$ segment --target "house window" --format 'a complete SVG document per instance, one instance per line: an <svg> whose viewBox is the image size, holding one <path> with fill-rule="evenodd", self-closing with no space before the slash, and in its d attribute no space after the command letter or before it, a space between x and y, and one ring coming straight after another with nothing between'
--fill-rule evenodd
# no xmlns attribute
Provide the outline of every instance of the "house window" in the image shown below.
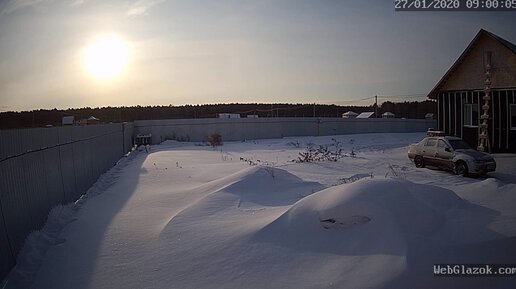
<svg viewBox="0 0 516 289"><path fill-rule="evenodd" d="M463 122L465 127L466 126L477 127L479 123L479 113L478 104L464 104L464 117ZM516 126L516 121L515 124Z"/></svg>
<svg viewBox="0 0 516 289"><path fill-rule="evenodd" d="M516 130L516 104L511 104L510 107L510 116L511 126L511 130Z"/></svg>

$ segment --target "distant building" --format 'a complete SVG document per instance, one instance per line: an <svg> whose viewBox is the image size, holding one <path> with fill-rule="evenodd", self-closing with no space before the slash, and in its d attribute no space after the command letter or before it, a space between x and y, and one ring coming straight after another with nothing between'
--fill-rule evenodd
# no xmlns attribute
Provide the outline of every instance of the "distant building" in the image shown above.
<svg viewBox="0 0 516 289"><path fill-rule="evenodd" d="M493 152L516 152L516 45L500 37L485 30L481 29L459 57L427 96L431 99L437 100L437 114L438 130L443 131L448 135L461 137L473 147Z"/></svg>
<svg viewBox="0 0 516 289"><path fill-rule="evenodd" d="M82 125L89 125L96 124L100 123L100 119L97 118L93 116L90 116L90 117L86 119L82 119L77 122L77 124Z"/></svg>
<svg viewBox="0 0 516 289"><path fill-rule="evenodd" d="M73 125L74 123L74 116L66 116L62 118L62 125Z"/></svg>
<svg viewBox="0 0 516 289"><path fill-rule="evenodd" d="M152 138L152 134L148 133L150 134L137 134L134 141L136 146L145 145L150 145L151 143Z"/></svg>
<svg viewBox="0 0 516 289"><path fill-rule="evenodd" d="M88 125L92 124L96 124L100 123L100 119L97 118L93 116L91 116L87 119L87 123Z"/></svg>
<svg viewBox="0 0 516 289"><path fill-rule="evenodd" d="M356 118L371 118L374 114L374 112L364 112L360 113L357 117L356 115Z"/></svg>
<svg viewBox="0 0 516 289"><path fill-rule="evenodd" d="M259 116L257 115L247 115L247 118L259 118Z"/></svg>
<svg viewBox="0 0 516 289"><path fill-rule="evenodd" d="M218 113L218 118L231 118L231 119L235 118L239 118L241 117L240 114L228 113L220 113L219 115Z"/></svg>
<svg viewBox="0 0 516 289"><path fill-rule="evenodd" d="M382 118L395 118L395 114L391 112L386 112L382 114Z"/></svg>
<svg viewBox="0 0 516 289"><path fill-rule="evenodd" d="M349 112L346 112L342 114L342 118L356 118L359 114L352 111L347 111Z"/></svg>

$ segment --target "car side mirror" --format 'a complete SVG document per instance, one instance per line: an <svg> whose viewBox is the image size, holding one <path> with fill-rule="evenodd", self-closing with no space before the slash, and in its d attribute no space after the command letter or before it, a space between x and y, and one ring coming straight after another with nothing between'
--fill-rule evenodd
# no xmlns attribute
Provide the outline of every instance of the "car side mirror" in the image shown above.
<svg viewBox="0 0 516 289"><path fill-rule="evenodd" d="M451 149L447 147L445 149L446 152L451 152Z"/></svg>

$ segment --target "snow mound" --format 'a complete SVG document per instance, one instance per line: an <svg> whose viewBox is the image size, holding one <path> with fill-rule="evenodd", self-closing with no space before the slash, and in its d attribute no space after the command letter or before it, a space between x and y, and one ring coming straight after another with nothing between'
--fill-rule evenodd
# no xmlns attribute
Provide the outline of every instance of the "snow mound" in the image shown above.
<svg viewBox="0 0 516 289"><path fill-rule="evenodd" d="M211 221L215 221L217 216L227 217L228 212L234 211L248 213L253 213L273 208L289 206L295 203L306 196L325 188L317 182L309 182L305 181L283 169L259 166L248 168L231 176L229 176L216 181L219 187L207 195L201 198L172 217L168 223L162 231L162 238L176 230L173 228L197 219L206 219L208 215Z"/></svg>
<svg viewBox="0 0 516 289"><path fill-rule="evenodd" d="M229 187L225 188L224 192L234 194L239 196L239 200L238 207L242 209L259 206L272 207L290 205L296 202L300 199L324 188L322 185L316 182L308 182L300 178L285 170L271 167L260 167Z"/></svg>
<svg viewBox="0 0 516 289"><path fill-rule="evenodd" d="M408 244L425 238L437 232L446 223L446 212L464 206L468 203L449 190L428 185L422 185L403 180L389 179L363 179L356 182L326 189L302 199L277 219L261 230L256 236L259 240L307 251L311 251L358 255L371 254L389 254L404 255Z"/></svg>

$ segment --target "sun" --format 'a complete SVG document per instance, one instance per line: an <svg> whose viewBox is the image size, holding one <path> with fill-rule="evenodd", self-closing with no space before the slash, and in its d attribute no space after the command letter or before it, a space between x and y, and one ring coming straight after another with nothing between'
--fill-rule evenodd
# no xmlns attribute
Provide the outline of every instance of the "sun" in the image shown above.
<svg viewBox="0 0 516 289"><path fill-rule="evenodd" d="M129 60L129 50L128 46L125 42L114 36L101 36L94 40L84 51L84 57L83 59L86 70L92 75L98 78L105 79L113 78L121 73L127 65Z"/></svg>

